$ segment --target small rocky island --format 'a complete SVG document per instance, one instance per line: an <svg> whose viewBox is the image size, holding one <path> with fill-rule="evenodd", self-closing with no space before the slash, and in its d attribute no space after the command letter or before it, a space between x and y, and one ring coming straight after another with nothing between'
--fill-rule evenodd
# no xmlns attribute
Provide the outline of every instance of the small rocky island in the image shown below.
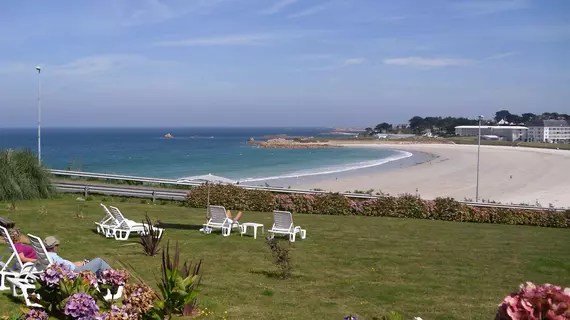
<svg viewBox="0 0 570 320"><path fill-rule="evenodd" d="M169 133L165 134L167 135L164 135L165 140L166 139L171 139L175 137Z"/></svg>
<svg viewBox="0 0 570 320"><path fill-rule="evenodd" d="M262 148L287 149L304 149L327 148L333 148L339 146L332 145L313 139L309 138L297 139L292 140L281 138L274 139L270 139L265 141L256 141L253 137L248 140L248 144L255 144Z"/></svg>

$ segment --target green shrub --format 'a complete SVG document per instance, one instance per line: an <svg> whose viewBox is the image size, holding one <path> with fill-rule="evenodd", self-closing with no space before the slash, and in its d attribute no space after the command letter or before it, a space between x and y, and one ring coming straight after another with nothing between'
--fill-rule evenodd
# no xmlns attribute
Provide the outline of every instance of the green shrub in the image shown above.
<svg viewBox="0 0 570 320"><path fill-rule="evenodd" d="M290 243L288 240L278 239L272 237L265 240L271 252L274 264L278 267L278 271L275 273L268 272L267 274L276 277L280 279L286 279L290 277L292 273L292 267L290 255Z"/></svg>
<svg viewBox="0 0 570 320"><path fill-rule="evenodd" d="M43 199L51 197L54 192L52 184L50 172L43 167L39 162L35 154L30 150L0 150L0 201L7 201L14 203L20 200L37 199L39 198Z"/></svg>
<svg viewBox="0 0 570 320"><path fill-rule="evenodd" d="M210 204L221 205L229 209L234 209L252 211L262 211L283 210L295 213L323 214L332 215L355 215L442 220L446 221L522 225L563 228L570 228L570 210L559 212L552 210L531 210L468 206L451 198L437 198L433 200L425 200L413 195L403 195L395 197L383 194L374 199L350 199L338 193L332 193L316 195L298 194L274 194L268 191L248 190L232 185L210 185ZM191 189L185 202L186 206L206 208L208 195L208 186L199 186Z"/></svg>
<svg viewBox="0 0 570 320"><path fill-rule="evenodd" d="M347 215L351 214L351 210L349 200L348 198L339 193L328 193L315 197L313 212L312 213L334 215Z"/></svg>

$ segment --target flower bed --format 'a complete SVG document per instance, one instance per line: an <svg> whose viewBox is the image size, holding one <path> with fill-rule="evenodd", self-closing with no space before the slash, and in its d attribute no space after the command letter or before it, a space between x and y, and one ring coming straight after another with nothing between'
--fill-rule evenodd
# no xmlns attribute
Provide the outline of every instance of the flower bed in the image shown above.
<svg viewBox="0 0 570 320"><path fill-rule="evenodd" d="M133 271L133 275L138 284L128 283L131 276L126 270L117 270L111 269L103 270L98 279L93 272L73 273L66 265L59 263L52 264L40 274L35 289L30 298L37 308L14 314L10 319L43 320L50 318L73 320L133 320L137 319L158 320L169 319L173 316L191 316L199 313L197 306L198 286L201 278L200 271L201 261L195 264L185 261L183 265L179 266L180 258L178 241L172 256L168 245L163 248L161 271L157 284L160 294L155 291L148 285Z"/></svg>
<svg viewBox="0 0 570 320"><path fill-rule="evenodd" d="M434 200L425 200L412 195L390 196L381 196L376 199L362 200L354 200L337 193L331 193L320 195L292 194L275 194L268 191L248 190L232 185L210 185L210 203L223 206L227 209L253 211L261 211L284 210L296 213L339 215L383 216L390 217L426 219L463 222L494 223L500 224L523 225L562 228L570 228L570 210L563 212L558 212L551 210L527 210L490 207L471 207L449 198L438 198ZM190 189L185 204L190 207L205 208L208 202L208 187L202 186Z"/></svg>

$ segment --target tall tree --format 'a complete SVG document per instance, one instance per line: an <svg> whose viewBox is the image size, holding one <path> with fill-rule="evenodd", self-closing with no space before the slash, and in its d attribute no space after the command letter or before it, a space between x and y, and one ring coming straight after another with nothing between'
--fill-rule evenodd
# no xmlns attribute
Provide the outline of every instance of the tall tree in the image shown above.
<svg viewBox="0 0 570 320"><path fill-rule="evenodd" d="M414 132L417 133L421 132L423 129L424 123L425 123L423 118L418 116L415 116L409 120L410 129Z"/></svg>
<svg viewBox="0 0 570 320"><path fill-rule="evenodd" d="M511 114L508 110L500 110L495 113L495 118L494 116L495 121L499 122L500 121L504 119L505 120L507 120L508 117L512 115Z"/></svg>
<svg viewBox="0 0 570 320"><path fill-rule="evenodd" d="M514 124L520 124L520 123L524 121L522 121L522 117L518 115L514 114L510 114L506 119L506 121L507 121Z"/></svg>
<svg viewBox="0 0 570 320"><path fill-rule="evenodd" d="M387 131L391 129L392 129L392 125L388 123L384 122L379 124L373 129L378 133Z"/></svg>
<svg viewBox="0 0 570 320"><path fill-rule="evenodd" d="M522 122L526 124L528 122L530 122L536 119L537 117L538 116L532 113L523 113L522 116Z"/></svg>

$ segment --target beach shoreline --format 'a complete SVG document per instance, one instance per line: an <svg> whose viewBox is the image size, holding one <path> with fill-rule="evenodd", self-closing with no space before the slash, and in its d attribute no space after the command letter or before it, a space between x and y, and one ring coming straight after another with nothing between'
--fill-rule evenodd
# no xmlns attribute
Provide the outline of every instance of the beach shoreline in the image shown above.
<svg viewBox="0 0 570 320"><path fill-rule="evenodd" d="M420 152L435 155L433 159L405 167L363 173L356 170L349 176L323 179L317 182L297 185L296 188L325 190L335 192L344 192L350 190L371 190L395 195L402 194L415 194L427 199L433 199L437 197L451 197L457 200L475 200L476 182L477 145L431 144L411 144L405 143L397 144L375 143L337 143L343 147L358 148L382 148L410 152ZM562 150L496 146L481 146L479 192L481 200L507 203L563 207L570 207L570 171L567 167L570 163L570 152Z"/></svg>

